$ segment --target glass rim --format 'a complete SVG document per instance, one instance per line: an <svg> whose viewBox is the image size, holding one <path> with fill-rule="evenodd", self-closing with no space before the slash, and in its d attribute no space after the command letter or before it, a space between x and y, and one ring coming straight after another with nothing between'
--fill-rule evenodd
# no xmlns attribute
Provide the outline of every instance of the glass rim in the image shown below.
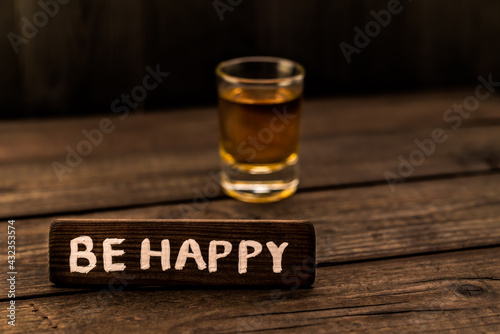
<svg viewBox="0 0 500 334"><path fill-rule="evenodd" d="M248 56L246 57L240 57L220 62L217 66L215 71L216 75L232 83L240 83L263 84L282 84L295 81L303 80L305 73L304 67L299 63L285 58L265 56ZM277 78L262 79L248 78L231 75L223 71L223 68L229 65L232 65L244 63L250 63L248 62L265 63L274 63L278 64L281 63L298 69L299 73L298 74Z"/></svg>

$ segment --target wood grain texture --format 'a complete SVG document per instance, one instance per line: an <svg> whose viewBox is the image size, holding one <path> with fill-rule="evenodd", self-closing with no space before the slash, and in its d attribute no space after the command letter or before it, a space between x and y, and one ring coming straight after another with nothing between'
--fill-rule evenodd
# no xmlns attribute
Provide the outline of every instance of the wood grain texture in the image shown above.
<svg viewBox="0 0 500 334"><path fill-rule="evenodd" d="M23 322L9 332L38 331L49 330L95 332L144 332L192 333L205 332L217 333L256 332L318 333L341 332L414 333L484 332L493 333L500 331L500 310L498 299L500 292L500 248L484 249L333 266L317 268L318 276L314 288L265 290L261 289L202 289L174 290L167 288L152 288L111 292L107 289L68 296L43 297L19 302L18 316ZM0 314L4 313L6 302L1 302Z"/></svg>
<svg viewBox="0 0 500 334"><path fill-rule="evenodd" d="M119 282L123 280L129 285L206 286L235 286L239 285L258 286L307 286L313 284L315 276L315 234L313 224L303 221L265 220L162 220L100 219L58 219L51 224L49 238L49 274L51 282L61 285L107 285L110 281ZM70 272L71 240L82 236L89 237L93 241L90 249L97 259L93 269L86 273ZM151 250L160 251L162 240L168 240L168 268L162 269L160 258L156 256L150 258L148 270L141 268L142 241L148 238ZM108 272L103 265L104 239L123 239L119 245L114 245L113 249L124 251L123 255L114 257L113 262L123 263L126 268ZM214 272L209 272L209 245L213 240L230 242L232 248L229 254L218 260ZM176 261L181 255L181 247L188 240L194 240L201 255L201 263L195 262L191 255L178 269ZM257 250L253 247L244 246L245 255L239 254L240 242L249 240L260 243L261 250L256 255L247 259L246 252L250 255ZM275 256L267 246L267 242L273 242L275 246L280 247L285 243L284 250L279 256L279 269L274 269ZM88 266L90 261L82 259L82 263L75 262L81 266ZM185 250L192 254L196 251L191 246ZM245 261L245 269L242 273L239 264ZM223 249L217 249L218 254L223 253Z"/></svg>
<svg viewBox="0 0 500 334"><path fill-rule="evenodd" d="M413 140L426 138L435 126L446 127L441 118L445 110L472 92L453 94L375 97L366 100L344 99L310 101L311 111L305 114L302 151L303 186L297 194L281 202L256 205L229 200L217 194L209 172L218 170L215 109L193 110L132 116L118 127L62 184L55 182L49 162L60 158L60 149L81 141L81 127L91 129L100 118L93 117L69 120L14 122L0 124L0 151L0 215L15 220L18 275L16 285L19 327L9 328L0 323L0 332L40 332L47 330L66 332L246 332L385 332L389 333L452 332L499 332L500 199L498 99L494 98L482 102L479 110L456 131L447 131L450 138L392 193L382 175L385 170L397 170L398 155L406 155L415 149ZM311 221L317 232L317 278L313 288L270 290L266 289L194 288L122 288L114 283L100 289L57 287L50 283L47 270L48 234L51 221L57 218L125 218L132 219L302 219ZM8 298L0 297L0 316L4 317ZM6 244L6 234L0 232L0 244ZM6 291L6 280L0 280L0 291ZM6 229L7 219L0 221L0 229ZM5 253L0 253L0 263L6 263ZM204 199L196 196L204 192L211 195Z"/></svg>
<svg viewBox="0 0 500 334"><path fill-rule="evenodd" d="M214 200L203 207L185 203L121 210L88 213L83 215L61 216L20 220L16 223L18 252L24 255L18 259L19 271L24 273L18 277L19 298L48 295L71 294L85 289L56 288L50 283L47 269L48 237L49 226L55 218L92 218L165 219L180 218L184 207L191 207L189 218L232 219L293 219L298 217L313 222L317 235L317 261L319 266L446 251L500 245L500 196L499 191L500 175L482 176L402 184L400 189L393 194L384 186L362 187L299 193L284 201L270 204L253 205L232 200ZM6 243L6 234L0 234L0 243ZM0 290L6 287L6 281L0 281ZM6 262L5 254L0 253L0 261ZM0 228L5 228L6 222L0 222Z"/></svg>
<svg viewBox="0 0 500 334"><path fill-rule="evenodd" d="M63 181L59 182L51 165L55 161L65 163L67 145L74 148L84 137L81 131L96 128L101 118L23 122L9 122L0 124L0 140L11 144L0 146L0 201L5 204L0 207L0 217L8 218L144 204L161 203L172 201L190 201L198 196L212 198L219 196L217 175L219 163L217 148L217 124L215 108L198 110L194 109L175 112L132 116L122 121L114 118L117 130L104 136L102 143L71 172L63 176ZM423 94L377 97L360 100L349 98L310 101L305 103L300 154L301 174L300 192L304 189L368 182L384 182L385 171L397 171L400 155L407 157L416 148L414 140L428 138L433 128L437 126L447 129L448 139L408 178L446 174L483 171L499 168L500 150L498 139L500 98L492 98L481 104L480 108L455 131L442 121L443 112L455 103L464 99L470 92L458 92L447 94Z"/></svg>

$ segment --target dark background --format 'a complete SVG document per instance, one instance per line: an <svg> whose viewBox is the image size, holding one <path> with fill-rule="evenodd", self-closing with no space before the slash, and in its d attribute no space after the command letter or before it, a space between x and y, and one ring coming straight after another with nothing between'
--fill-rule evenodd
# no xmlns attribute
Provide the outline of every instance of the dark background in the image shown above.
<svg viewBox="0 0 500 334"><path fill-rule="evenodd" d="M214 67L220 61L239 56L258 55L280 56L298 61L306 67L306 97L450 88L474 85L479 74L500 73L500 0L424 0L402 1L403 12L392 16L391 23L358 54L352 55L352 62L348 64L338 45L342 42L353 44L355 25L364 30L365 24L373 19L369 11L387 9L387 0L341 1L313 1L245 0L224 13L224 21L220 20L212 1L131 1L73 0L59 7L59 12L47 22L29 42L19 46L20 51L16 54L7 37L9 31L21 35L23 16L33 23L33 15L42 10L37 0L1 0L0 9L2 39L0 43L0 118L64 116L109 112L112 101L142 82L147 64L152 67L157 65L171 75L138 107L146 110L215 103Z"/></svg>

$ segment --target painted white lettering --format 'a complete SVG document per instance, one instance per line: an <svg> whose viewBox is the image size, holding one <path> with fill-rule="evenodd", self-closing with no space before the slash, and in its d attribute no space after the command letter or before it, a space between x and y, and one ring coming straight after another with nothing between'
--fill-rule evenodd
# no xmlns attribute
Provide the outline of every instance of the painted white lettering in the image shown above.
<svg viewBox="0 0 500 334"><path fill-rule="evenodd" d="M262 249L262 244L256 241L250 240L242 240L239 245L239 256L238 271L241 275L242 274L247 272L247 263L249 258L252 258L256 256L261 253ZM252 253L248 254L248 247L252 247L254 250Z"/></svg>
<svg viewBox="0 0 500 334"><path fill-rule="evenodd" d="M199 270L203 270L207 267L205 262L202 256L199 245L194 239L187 239L182 245L179 252L175 266L175 270L181 270L184 268L186 261L188 257L193 258L196 262ZM191 247L192 253L188 252Z"/></svg>
<svg viewBox="0 0 500 334"><path fill-rule="evenodd" d="M285 249L288 245L288 243L284 242L278 248L274 242L267 242L266 245L272 256L273 260L273 272L276 273L281 273L282 269L282 256Z"/></svg>
<svg viewBox="0 0 500 334"><path fill-rule="evenodd" d="M221 258L225 257L230 253L232 249L232 245L230 242L226 241L215 241L215 240L210 242L209 249L209 272L216 272L217 270L217 260ZM217 253L217 246L221 246L225 247L223 253Z"/></svg>
<svg viewBox="0 0 500 334"><path fill-rule="evenodd" d="M150 246L150 240L146 237L142 242L141 247L141 251L140 266L142 270L146 270L150 268L150 256L161 256L161 263L163 271L170 269L170 244L168 239L163 239L161 242L161 251L151 251Z"/></svg>
<svg viewBox="0 0 500 334"><path fill-rule="evenodd" d="M81 236L76 238L75 238L70 241L70 260L69 258L70 266L70 272L76 272L85 274L91 271L96 266L97 260L95 255L92 251L93 245L92 239L88 236ZM85 258L89 262L87 266L79 266L77 263L79 258ZM78 251L78 247L79 243L85 245L86 249L83 251Z"/></svg>
<svg viewBox="0 0 500 334"><path fill-rule="evenodd" d="M113 250L112 245L120 244L126 239L108 238L103 241L103 264L105 272L116 271L123 271L126 267L124 263L113 263L113 257L122 255L126 252L123 250Z"/></svg>

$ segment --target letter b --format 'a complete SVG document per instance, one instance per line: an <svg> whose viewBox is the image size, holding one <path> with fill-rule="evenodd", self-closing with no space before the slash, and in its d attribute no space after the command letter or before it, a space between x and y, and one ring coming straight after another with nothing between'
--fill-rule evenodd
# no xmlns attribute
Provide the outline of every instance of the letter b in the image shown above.
<svg viewBox="0 0 500 334"><path fill-rule="evenodd" d="M70 250L71 250L69 262L70 262L70 272L76 272L85 274L91 271L96 266L97 260L95 255L92 251L93 245L93 240L88 236L81 236L71 240L70 245ZM88 260L89 264L86 266L78 266L78 258L84 258ZM83 251L78 251L78 247L79 243L85 245L86 249Z"/></svg>

